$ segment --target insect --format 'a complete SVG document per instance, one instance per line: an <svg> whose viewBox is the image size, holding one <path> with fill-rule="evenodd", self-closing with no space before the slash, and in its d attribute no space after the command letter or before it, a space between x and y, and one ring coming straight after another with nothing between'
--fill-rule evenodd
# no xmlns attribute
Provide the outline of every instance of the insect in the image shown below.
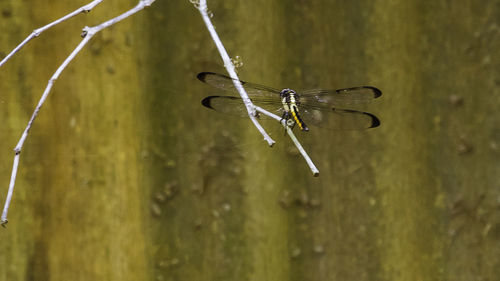
<svg viewBox="0 0 500 281"><path fill-rule="evenodd" d="M383 94L380 90L371 86L364 86L333 90L318 89L301 91L295 91L288 88L281 90L266 86L239 80L254 104L282 117L290 127L297 125L303 131L309 131L308 123L319 127L337 130L358 130L376 127L380 125L379 119L371 113L350 109L342 109L337 107L352 106L369 103ZM241 97L217 95L204 98L201 103L206 107L224 113L235 114L244 116L248 114ZM196 75L199 80L212 86L230 92L237 93L232 78L224 75L210 72L203 72Z"/></svg>

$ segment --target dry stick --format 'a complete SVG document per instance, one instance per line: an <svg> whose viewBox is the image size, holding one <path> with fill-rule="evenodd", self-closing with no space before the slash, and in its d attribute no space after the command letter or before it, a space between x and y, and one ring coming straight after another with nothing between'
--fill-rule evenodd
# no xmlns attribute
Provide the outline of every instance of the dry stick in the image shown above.
<svg viewBox="0 0 500 281"><path fill-rule="evenodd" d="M26 44L32 39L40 35L44 31L62 22L81 13L86 13L91 11L96 5L100 4L104 0L96 0L86 5L81 7L67 15L47 25L40 28L36 29L22 42L1 61L0 62L0 68L4 64L16 53Z"/></svg>
<svg viewBox="0 0 500 281"><path fill-rule="evenodd" d="M54 83L66 67L90 40L94 35L103 29L108 27L138 12L146 7L151 5L155 0L141 0L135 7L122 14L99 25L92 27L85 27L82 34L83 40L78 45L59 67L57 70L49 80L47 86L24 131L19 141L14 150L15 152L13 167L8 193L5 204L0 221L1 225L4 226L8 222L7 215L14 188L21 150L24 143L28 135L29 131L41 108L49 94Z"/></svg>
<svg viewBox="0 0 500 281"><path fill-rule="evenodd" d="M264 137L271 147L275 142L271 139L258 122L255 117L255 112L256 110L277 120L285 127L288 134L308 164L314 176L319 176L319 171L316 167L295 136L292 131L283 119L259 107L257 107L252 103L240 82L237 76L230 58L225 49L212 24L208 15L206 0L202 0L198 3L194 0L189 0L198 8L209 31L220 53L226 68L232 79L235 86L243 100L249 113L249 117Z"/></svg>
<svg viewBox="0 0 500 281"><path fill-rule="evenodd" d="M267 142L268 142L269 146L273 146L275 142L265 131L261 125L260 125L255 116L255 107L249 98L241 83L240 82L235 70L234 66L226 50L212 24L207 12L207 7L206 0L202 0L198 3L195 3L195 7L197 7L200 12L210 34L217 47L218 50L224 62L224 64L229 74L232 79L235 87L239 93L247 109L249 116L251 120Z"/></svg>
<svg viewBox="0 0 500 281"><path fill-rule="evenodd" d="M312 172L315 177L319 176L319 171L316 167L311 159L298 140L295 136L292 129L290 127L287 123L286 120L260 107L256 106L255 107L256 111L257 111L278 121L282 124L289 136L292 140L301 154L303 156Z"/></svg>

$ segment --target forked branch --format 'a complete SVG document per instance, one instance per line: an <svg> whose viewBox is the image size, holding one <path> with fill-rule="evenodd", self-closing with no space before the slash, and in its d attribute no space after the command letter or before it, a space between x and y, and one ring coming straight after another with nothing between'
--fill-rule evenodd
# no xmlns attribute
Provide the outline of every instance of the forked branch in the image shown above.
<svg viewBox="0 0 500 281"><path fill-rule="evenodd" d="M44 31L77 15L81 13L85 13L89 12L96 6L104 0L95 0L90 3L86 5L81 7L74 11L61 18L54 21L40 28L36 29L23 41L6 56L0 63L0 68L4 64L16 53L33 38L37 37Z"/></svg>
<svg viewBox="0 0 500 281"><path fill-rule="evenodd" d="M21 150L31 128L39 112L50 92L54 83L63 71L68 65L90 40L96 33L140 11L146 7L151 5L155 0L141 0L135 7L116 17L93 27L84 27L82 35L83 39L59 67L49 80L47 86L26 127L14 150L15 154L13 163L13 167L7 196L3 211L0 219L0 223L3 227L8 222L7 217L8 211L13 194ZM83 8L88 10L102 1L95 1L83 7ZM62 21L75 12L72 13L62 18L63 20L55 21L51 26ZM24 42L15 49L18 49L24 45L30 38L29 36ZM15 53L14 50L11 54Z"/></svg>

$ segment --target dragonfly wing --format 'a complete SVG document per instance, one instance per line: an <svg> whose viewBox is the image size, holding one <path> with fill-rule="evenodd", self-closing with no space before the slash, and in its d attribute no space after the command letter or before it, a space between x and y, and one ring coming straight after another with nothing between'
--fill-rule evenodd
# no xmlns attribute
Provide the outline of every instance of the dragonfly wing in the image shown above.
<svg viewBox="0 0 500 281"><path fill-rule="evenodd" d="M202 105L206 107L222 113L225 113L240 116L248 116L248 112L241 98L229 96L208 96L202 100Z"/></svg>
<svg viewBox="0 0 500 281"><path fill-rule="evenodd" d="M349 88L334 90L310 90L299 92L299 101L298 106L302 117L306 123L321 127L339 130L351 130L371 128L379 126L380 122L377 117L370 113L360 111L336 108L337 106L363 104L368 103L381 96L381 91L375 87L367 86ZM284 110L281 101L280 95L280 90L274 88L239 80L244 87L253 103L281 117ZM224 113L241 116L247 116L248 114L245 106L241 98L233 96L210 96L203 99L202 104L206 107ZM199 80L214 87L228 91L235 92L234 79L224 75L210 72L203 72L196 75Z"/></svg>
<svg viewBox="0 0 500 281"><path fill-rule="evenodd" d="M331 90L325 90L321 89L313 90L308 90L300 92L299 93L301 103L307 104L311 106L315 106L316 105L321 106L326 104L332 106L340 106L349 105L366 104L371 102L382 95L382 92L378 89L374 87L370 86L361 86L359 87L347 88L343 89Z"/></svg>
<svg viewBox="0 0 500 281"><path fill-rule="evenodd" d="M337 130L358 130L376 127L380 125L379 119L374 115L370 113L361 111L345 109L331 108L327 110L323 108L314 108L302 107L300 112L306 124L311 124L319 127Z"/></svg>
<svg viewBox="0 0 500 281"><path fill-rule="evenodd" d="M202 105L206 107L217 111L223 113L245 117L248 116L248 112L244 103L242 99L238 97L228 96L208 96L202 100ZM283 115L283 108L281 104L269 99L263 98L251 98L252 102L257 106L259 106L279 116ZM268 109L273 108L270 110Z"/></svg>
<svg viewBox="0 0 500 281"><path fill-rule="evenodd" d="M197 78L201 81L214 87L228 91L237 92L237 91L234 85L234 80L238 80L225 75L209 72L202 72L197 75ZM270 87L253 83L243 81L239 80L244 87L249 97L258 96L262 96L279 97L280 90Z"/></svg>

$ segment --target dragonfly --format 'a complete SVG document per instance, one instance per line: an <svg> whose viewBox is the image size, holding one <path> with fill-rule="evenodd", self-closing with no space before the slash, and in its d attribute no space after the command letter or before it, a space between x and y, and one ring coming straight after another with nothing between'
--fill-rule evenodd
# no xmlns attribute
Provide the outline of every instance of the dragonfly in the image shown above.
<svg viewBox="0 0 500 281"><path fill-rule="evenodd" d="M292 127L296 125L303 131L309 131L308 123L318 127L336 130L361 130L380 126L380 120L373 114L352 109L345 109L345 107L367 104L380 97L383 93L378 89L371 86L362 86L333 90L317 89L298 91L286 88L281 90L271 87L239 80L245 89L253 104L277 115L287 122L288 126ZM202 101L202 105L219 112L244 116L248 114L245 104L239 96L227 95L214 95L205 97ZM235 94L237 91L231 77L213 72L203 72L196 75L199 80L216 88Z"/></svg>

